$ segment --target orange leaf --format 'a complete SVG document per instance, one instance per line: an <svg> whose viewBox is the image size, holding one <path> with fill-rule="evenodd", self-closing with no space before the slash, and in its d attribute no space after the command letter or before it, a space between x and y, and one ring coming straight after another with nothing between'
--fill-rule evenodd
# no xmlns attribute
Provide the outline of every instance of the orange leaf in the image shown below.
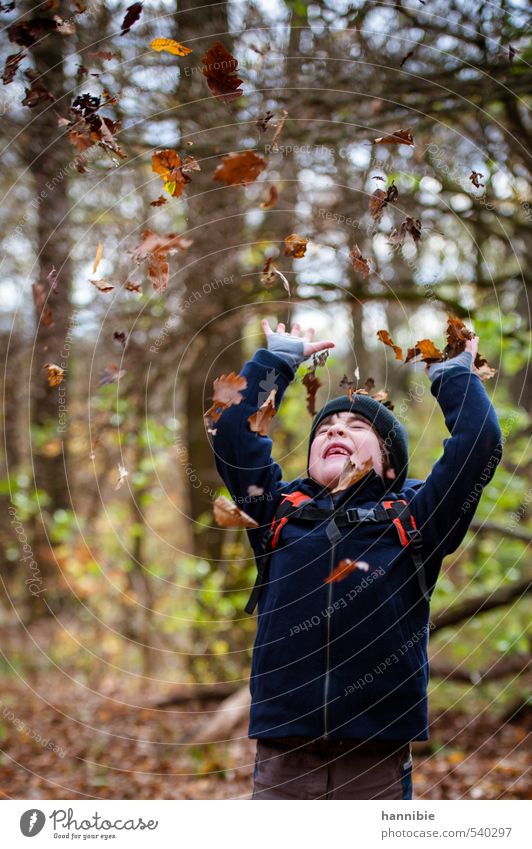
<svg viewBox="0 0 532 849"><path fill-rule="evenodd" d="M302 258L305 254L308 242L309 240L296 234L293 234L285 238L285 256L291 256L295 258Z"/></svg>
<svg viewBox="0 0 532 849"><path fill-rule="evenodd" d="M379 330L376 334L380 341L394 350L395 358L402 361L403 357L402 349L394 343L389 334L388 330Z"/></svg>
<svg viewBox="0 0 532 849"><path fill-rule="evenodd" d="M363 257L362 253L356 243L350 252L350 258L355 271L361 273L364 277L368 276L370 269L368 260Z"/></svg>
<svg viewBox="0 0 532 849"><path fill-rule="evenodd" d="M209 409L204 414L205 419L209 417L217 422L225 408L238 404L244 399L240 391L247 387L247 380L234 372L232 372L227 375L223 375L213 381L213 403Z"/></svg>
<svg viewBox="0 0 532 849"><path fill-rule="evenodd" d="M215 522L219 527L226 528L258 528L258 523L239 508L234 503L224 496L218 496L213 503L213 513Z"/></svg>
<svg viewBox="0 0 532 849"><path fill-rule="evenodd" d="M334 582L343 581L349 574L358 569L365 572L369 571L369 564L363 561L354 561L349 558L346 558L341 560L324 582L328 584Z"/></svg>
<svg viewBox="0 0 532 849"><path fill-rule="evenodd" d="M255 181L259 175L266 167L266 160L260 155L252 151L245 151L243 152L231 153L224 156L214 172L213 179L217 181L224 182L228 185L237 185L249 183Z"/></svg>
<svg viewBox="0 0 532 849"><path fill-rule="evenodd" d="M260 407L258 411L248 417L248 423L251 431L264 436L268 436L271 422L276 413L275 402L276 390L274 387L269 394L266 400Z"/></svg>

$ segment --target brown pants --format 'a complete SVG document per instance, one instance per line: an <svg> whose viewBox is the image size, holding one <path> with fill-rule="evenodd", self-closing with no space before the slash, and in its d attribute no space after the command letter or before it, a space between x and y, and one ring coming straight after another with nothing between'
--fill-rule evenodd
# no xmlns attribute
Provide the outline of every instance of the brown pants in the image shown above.
<svg viewBox="0 0 532 849"><path fill-rule="evenodd" d="M301 800L320 799L370 799L391 800L412 799L412 768L411 747L409 743L378 741L369 742L345 741L334 742L310 741L303 738L286 738L277 740L257 740L252 800L297 799Z"/></svg>

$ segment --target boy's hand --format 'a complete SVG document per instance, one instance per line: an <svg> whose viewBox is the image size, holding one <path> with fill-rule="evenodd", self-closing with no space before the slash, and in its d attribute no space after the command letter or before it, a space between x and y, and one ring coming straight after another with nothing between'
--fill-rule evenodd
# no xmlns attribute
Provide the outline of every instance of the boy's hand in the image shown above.
<svg viewBox="0 0 532 849"><path fill-rule="evenodd" d="M307 328L303 333L303 338L301 338L301 328L299 323L294 323L290 334L285 333L285 323L278 323L276 331L273 331L267 319L262 319L261 325L266 337L268 344L270 348L269 337L277 335L279 337L287 337L287 341L291 339L299 341L302 345L303 360L314 354L327 349L335 347L335 343L330 340L312 342L315 332L315 328Z"/></svg>

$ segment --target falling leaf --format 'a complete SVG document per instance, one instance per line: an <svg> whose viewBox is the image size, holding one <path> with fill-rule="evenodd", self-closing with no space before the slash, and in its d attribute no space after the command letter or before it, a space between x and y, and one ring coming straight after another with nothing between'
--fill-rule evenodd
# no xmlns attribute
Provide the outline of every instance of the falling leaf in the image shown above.
<svg viewBox="0 0 532 849"><path fill-rule="evenodd" d="M360 466L356 453L354 453L347 458L344 466L340 474L339 480L335 488L332 492L334 493L345 490L363 478L373 467L373 462L370 458Z"/></svg>
<svg viewBox="0 0 532 849"><path fill-rule="evenodd" d="M385 208L387 204L395 202L399 195L398 190L393 181L386 191L377 188L372 194L369 200L369 208L372 218L376 221L380 221Z"/></svg>
<svg viewBox="0 0 532 849"><path fill-rule="evenodd" d="M25 58L26 54L24 51L20 51L20 52L8 55L5 62L2 79L4 86L12 82L21 61Z"/></svg>
<svg viewBox="0 0 532 849"><path fill-rule="evenodd" d="M412 236L413 241L417 245L421 237L421 231L422 227L420 219L414 219L407 216L400 226L394 229L390 235L389 242L392 246L399 246L403 245L405 237L408 233Z"/></svg>
<svg viewBox="0 0 532 849"><path fill-rule="evenodd" d="M266 437L269 433L269 429L273 418L276 414L275 402L276 388L273 388L264 402L256 412L248 417L248 423L251 431Z"/></svg>
<svg viewBox="0 0 532 849"><path fill-rule="evenodd" d="M57 29L57 22L51 18L37 15L28 19L10 25L7 29L8 36L10 41L25 47L32 47L46 35Z"/></svg>
<svg viewBox="0 0 532 849"><path fill-rule="evenodd" d="M324 583L329 583L342 581L350 574L357 569L361 571L368 572L370 567L365 561L354 561L349 558L346 558L341 560L331 573L325 580Z"/></svg>
<svg viewBox="0 0 532 849"><path fill-rule="evenodd" d="M489 366L486 359L482 357L477 353L475 360L473 364L473 370L479 377L483 381L490 379L496 374L496 370Z"/></svg>
<svg viewBox="0 0 532 849"><path fill-rule="evenodd" d="M370 269L368 260L363 257L362 253L356 244L351 250L349 255L352 264L355 270L360 273L365 277L367 277L369 273Z"/></svg>
<svg viewBox="0 0 532 849"><path fill-rule="evenodd" d="M469 174L469 179L473 184L476 188L485 187L485 184L479 182L484 175L482 173L472 170L470 176Z"/></svg>
<svg viewBox="0 0 532 849"><path fill-rule="evenodd" d="M412 49L405 55L401 62L398 68L402 68L408 59L412 57L414 53L414 49Z"/></svg>
<svg viewBox="0 0 532 849"><path fill-rule="evenodd" d="M96 273L98 267L100 262L103 255L103 243L100 241L98 245L93 265L92 274Z"/></svg>
<svg viewBox="0 0 532 849"><path fill-rule="evenodd" d="M270 186L268 197L265 201L261 202L260 207L264 209L270 209L276 206L278 201L279 195L277 187L274 185Z"/></svg>
<svg viewBox="0 0 532 849"><path fill-rule="evenodd" d="M290 256L294 258L300 258L304 257L309 240L296 234L293 234L285 238L284 242L285 244L285 256Z"/></svg>
<svg viewBox="0 0 532 849"><path fill-rule="evenodd" d="M268 110L265 115L257 120L255 125L260 132L265 132L272 117L273 119L274 113Z"/></svg>
<svg viewBox="0 0 532 849"><path fill-rule="evenodd" d="M209 409L204 414L205 419L210 418L217 422L223 411L230 406L239 404L243 399L241 392L247 385L247 379L233 372L227 375L223 375L213 381L213 392L212 397L213 403Z"/></svg>
<svg viewBox="0 0 532 849"><path fill-rule="evenodd" d="M52 327L54 323L53 315L51 310L47 304L47 300L48 294L43 284L39 282L32 284L32 290L34 302L36 309L36 314L39 321L42 320L44 327Z"/></svg>
<svg viewBox="0 0 532 849"><path fill-rule="evenodd" d="M224 496L218 496L213 503L213 514L215 522L219 527L228 528L250 529L259 527L258 523L239 508L230 500Z"/></svg>
<svg viewBox="0 0 532 849"><path fill-rule="evenodd" d="M140 283L137 283L133 281L127 280L125 284L125 290L130 291L141 294L142 292L142 287Z"/></svg>
<svg viewBox="0 0 532 849"><path fill-rule="evenodd" d="M278 141L284 127L288 113L286 110L283 110L281 118L278 123L272 140L271 149L274 151L278 151Z"/></svg>
<svg viewBox="0 0 532 849"><path fill-rule="evenodd" d="M25 71L25 77L31 81L30 88L25 88L25 96L21 103L25 106L32 108L39 104L49 101L54 102L55 98L51 93L44 85L41 80L41 74L31 68Z"/></svg>
<svg viewBox="0 0 532 849"><path fill-rule="evenodd" d="M166 289L169 277L169 265L167 259L168 253L174 253L178 249L185 250L192 244L191 240L179 234L168 234L161 236L148 228L143 231L141 242L132 252L133 259L138 263L147 258L148 262L147 269L148 277L152 284L155 291L160 292Z"/></svg>
<svg viewBox="0 0 532 849"><path fill-rule="evenodd" d="M273 257L266 258L266 260L261 272L261 282L268 288L272 288L275 282L276 276L275 272L276 270L273 264Z"/></svg>
<svg viewBox="0 0 532 849"><path fill-rule="evenodd" d="M115 491L119 490L122 486L125 480L129 473L123 465L119 463L118 466L118 479L115 487Z"/></svg>
<svg viewBox="0 0 532 849"><path fill-rule="evenodd" d="M462 320L454 315L448 314L448 320L446 334L446 339L447 343L444 352L446 358L450 358L456 356L464 351L466 342L474 338L474 333L468 329Z"/></svg>
<svg viewBox="0 0 532 849"><path fill-rule="evenodd" d="M154 50L158 52L164 51L174 55L182 57L192 53L191 49L170 38L158 38L150 41L150 47Z"/></svg>
<svg viewBox="0 0 532 849"><path fill-rule="evenodd" d="M238 62L226 49L220 42L216 42L205 54L202 58L202 73L212 94L227 105L239 98L243 93L239 86L244 82L235 73L238 67Z"/></svg>
<svg viewBox="0 0 532 849"><path fill-rule="evenodd" d="M150 202L150 206L154 207L158 207L164 205L168 203L168 200L165 196L161 195L155 200Z"/></svg>
<svg viewBox="0 0 532 849"><path fill-rule="evenodd" d="M310 369L303 377L302 382L307 391L306 400L307 411L313 416L316 414L316 394L321 385L321 382L315 373L314 369Z"/></svg>
<svg viewBox="0 0 532 849"><path fill-rule="evenodd" d="M179 197L182 193L187 183L191 181L191 177L188 176L188 172L201 170L199 165L194 157L188 154L183 161L174 149L165 149L156 151L152 156L152 170L160 175L164 181L165 187L169 194L175 197Z"/></svg>
<svg viewBox="0 0 532 849"><path fill-rule="evenodd" d="M107 278L102 278L98 280L90 279L89 277L89 282L96 287L99 291L103 293L107 293L111 291L115 288L114 284L111 284Z"/></svg>
<svg viewBox="0 0 532 849"><path fill-rule="evenodd" d="M105 368L100 378L98 385L103 386L118 382L126 373L126 369L120 369L116 364L112 364Z"/></svg>
<svg viewBox="0 0 532 849"><path fill-rule="evenodd" d="M423 339L415 343L415 347L408 350L407 355L404 362L407 363L416 357L421 356L422 361L426 363L431 363L441 361L444 357L443 352L438 349L430 339Z"/></svg>
<svg viewBox="0 0 532 849"><path fill-rule="evenodd" d="M118 145L114 137L121 124L109 118L98 114L98 110L108 102L102 101L101 97L92 95L87 92L75 98L69 111L73 114L74 118L67 123L69 139L79 152L83 152L88 148L96 144L102 147L105 151L114 153L121 158L128 158ZM65 125L63 119L60 125Z"/></svg>
<svg viewBox="0 0 532 849"><path fill-rule="evenodd" d="M88 56L92 58L96 58L100 59L104 61L109 61L115 58L115 54L109 51L101 50L100 51L88 52Z"/></svg>
<svg viewBox="0 0 532 849"><path fill-rule="evenodd" d="M124 35L127 34L140 17L143 7L143 2L136 2L127 8L121 27L120 35Z"/></svg>
<svg viewBox="0 0 532 849"><path fill-rule="evenodd" d="M379 330L376 335L377 335L378 339L386 345L391 347L394 351L396 359L401 360L402 362L403 356L402 349L394 343L389 334L388 330Z"/></svg>
<svg viewBox="0 0 532 849"><path fill-rule="evenodd" d="M126 333L122 331L114 331L113 335L113 339L121 344L124 349L126 345Z"/></svg>
<svg viewBox="0 0 532 849"><path fill-rule="evenodd" d="M391 134L373 140L375 144L404 144L410 146L415 146L411 129L401 129Z"/></svg>
<svg viewBox="0 0 532 849"><path fill-rule="evenodd" d="M256 44L252 43L249 46L253 51L262 56L269 52L271 50L271 46L268 42L263 48L259 48Z"/></svg>
<svg viewBox="0 0 532 849"><path fill-rule="evenodd" d="M228 185L237 185L249 183L255 181L261 172L265 169L267 164L265 159L260 155L252 151L246 151L227 154L222 158L215 171L213 176L213 180L224 182Z"/></svg>
<svg viewBox="0 0 532 849"><path fill-rule="evenodd" d="M61 383L63 379L64 373L64 369L57 365L52 363L47 363L42 367L47 369L47 373L48 385L53 388Z"/></svg>

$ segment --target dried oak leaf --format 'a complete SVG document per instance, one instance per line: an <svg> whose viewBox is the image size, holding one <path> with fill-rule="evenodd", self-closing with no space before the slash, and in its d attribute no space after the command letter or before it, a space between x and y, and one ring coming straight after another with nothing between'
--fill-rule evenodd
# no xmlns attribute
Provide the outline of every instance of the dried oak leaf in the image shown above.
<svg viewBox="0 0 532 849"><path fill-rule="evenodd" d="M367 277L369 273L370 269L368 260L362 255L362 253L356 244L351 250L349 255L352 264L355 270L360 273L365 277Z"/></svg>
<svg viewBox="0 0 532 849"><path fill-rule="evenodd" d="M389 243L393 246L399 246L403 245L405 237L409 232L415 244L417 245L421 237L421 231L422 227L420 219L414 219L408 216L407 216L401 224L392 231L389 238Z"/></svg>
<svg viewBox="0 0 532 849"><path fill-rule="evenodd" d="M202 73L212 94L218 99L227 104L239 98L243 93L239 86L244 82L235 73L238 67L238 62L220 42L216 42L209 49L202 58Z"/></svg>
<svg viewBox="0 0 532 849"><path fill-rule="evenodd" d="M179 234L168 234L161 236L149 229L144 229L140 243L132 252L133 259L138 263L147 257L148 261L147 273L155 291L161 292L166 289L169 277L169 265L167 259L167 255L179 249L184 251L192 244L191 240Z"/></svg>
<svg viewBox="0 0 532 849"><path fill-rule="evenodd" d="M269 209L274 208L277 204L279 196L278 190L276 186L272 185L270 187L268 196L266 200L260 203L260 207L264 209Z"/></svg>
<svg viewBox="0 0 532 849"><path fill-rule="evenodd" d="M261 272L260 282L268 288L272 288L275 283L276 276L275 272L276 270L273 264L273 257L268 257L266 260Z"/></svg>
<svg viewBox="0 0 532 849"><path fill-rule="evenodd" d="M260 155L252 151L246 151L227 154L222 158L215 171L213 176L213 180L224 182L228 185L238 185L250 183L256 180L260 173L265 169L267 164L265 159Z"/></svg>
<svg viewBox="0 0 532 849"><path fill-rule="evenodd" d="M126 291L131 291L137 293L142 294L142 287L140 283L137 283L133 281L127 280L125 284L125 287Z"/></svg>
<svg viewBox="0 0 532 849"><path fill-rule="evenodd" d="M263 436L268 436L271 422L276 414L275 402L276 388L273 388L264 402L255 413L248 417L248 424L251 431Z"/></svg>
<svg viewBox="0 0 532 849"><path fill-rule="evenodd" d="M64 369L57 365L52 363L47 363L42 367L47 369L47 375L48 385L52 388L58 385L62 382L64 374Z"/></svg>
<svg viewBox="0 0 532 849"><path fill-rule="evenodd" d="M193 51L189 48L171 38L158 38L150 41L150 48L158 52L163 51L181 57L189 54Z"/></svg>
<svg viewBox="0 0 532 849"><path fill-rule="evenodd" d="M443 352L436 347L432 340L428 339L423 339L418 341L413 348L408 349L406 358L404 362L407 363L413 359L420 356L422 361L426 363L432 363L441 361L445 358Z"/></svg>
<svg viewBox="0 0 532 849"><path fill-rule="evenodd" d="M290 256L294 258L300 258L304 257L309 240L297 234L292 234L284 239L285 246L285 250L284 252L285 256Z"/></svg>
<svg viewBox="0 0 532 849"><path fill-rule="evenodd" d="M249 529L258 527L258 523L239 508L230 500L224 496L218 496L213 503L213 514L215 522L219 527L226 528L240 528Z"/></svg>
<svg viewBox="0 0 532 849"><path fill-rule="evenodd" d="M316 414L316 394L322 383L316 375L313 367L303 377L302 382L307 391L306 400L307 411L313 416Z"/></svg>
<svg viewBox="0 0 532 849"><path fill-rule="evenodd" d="M150 202L150 206L154 207L158 207L164 205L168 203L168 199L162 195L161 195L155 200Z"/></svg>
<svg viewBox="0 0 532 849"><path fill-rule="evenodd" d="M404 144L410 146L415 146L411 129L401 129L393 133L373 140L375 144Z"/></svg>
<svg viewBox="0 0 532 849"><path fill-rule="evenodd" d="M183 161L175 150L171 149L156 150L152 155L152 171L158 174L162 177L166 191L171 195L178 198L182 193L187 183L191 181L191 177L187 173L194 170L199 171L200 167L195 157L188 155Z"/></svg>
<svg viewBox="0 0 532 849"><path fill-rule="evenodd" d="M213 393L212 395L213 403L209 409L204 414L204 420L209 418L217 422L223 411L230 406L239 404L243 399L241 392L247 385L247 379L233 372L226 375L222 375L213 381Z"/></svg>
<svg viewBox="0 0 532 849"><path fill-rule="evenodd" d="M490 367L486 359L477 353L473 365L473 370L479 377L483 381L490 379L496 374L496 369Z"/></svg>
<svg viewBox="0 0 532 849"><path fill-rule="evenodd" d="M392 348L394 351L396 359L402 361L403 357L403 353L401 348L394 343L389 334L388 330L379 330L376 335L377 335L378 339L386 345Z"/></svg>
<svg viewBox="0 0 532 849"><path fill-rule="evenodd" d="M359 466L357 455L354 453L348 457L342 470L337 484L333 493L345 490L363 478L373 467L373 461L369 459Z"/></svg>
<svg viewBox="0 0 532 849"><path fill-rule="evenodd" d="M12 82L21 61L25 58L26 54L24 51L20 51L20 52L8 55L5 62L2 79L4 86Z"/></svg>
<svg viewBox="0 0 532 849"><path fill-rule="evenodd" d="M486 185L480 182L481 178L484 176L482 173L472 170L470 176L469 174L469 179L476 188L484 187Z"/></svg>
<svg viewBox="0 0 532 849"><path fill-rule="evenodd" d="M385 208L387 204L395 202L399 195L398 190L393 181L386 191L377 188L372 194L369 200L369 210L372 218L376 221L380 221Z"/></svg>
<svg viewBox="0 0 532 849"><path fill-rule="evenodd" d="M106 293L110 292L114 290L115 286L109 282L108 278L103 278L96 280L89 278L89 282L97 288L99 292Z"/></svg>
<svg viewBox="0 0 532 849"><path fill-rule="evenodd" d="M451 358L461 353L465 350L465 342L474 338L474 333L466 327L465 323L458 317L448 314L448 320L446 332L446 339L447 343L444 350L445 358Z"/></svg>
<svg viewBox="0 0 532 849"><path fill-rule="evenodd" d="M41 321L45 327L52 327L54 323L53 315L51 310L47 304L47 292L43 284L39 282L32 284L32 291L37 317Z"/></svg>
<svg viewBox="0 0 532 849"><path fill-rule="evenodd" d="M363 561L354 561L349 558L346 558L341 560L331 573L325 580L324 583L329 583L341 581L354 571L358 569L365 572L369 572L369 564Z"/></svg>
<svg viewBox="0 0 532 849"><path fill-rule="evenodd" d="M98 110L109 102L112 102L112 98L102 101L100 97L95 96L85 93L75 98L69 111L75 116L73 120L60 119L61 126L66 125L68 129L69 139L78 151L82 152L95 144L100 145L104 150L114 152L121 158L127 158L127 156L121 149L114 138L115 133L119 130L121 124L107 117L98 115Z"/></svg>
<svg viewBox="0 0 532 849"><path fill-rule="evenodd" d="M88 53L88 57L99 59L103 61L109 61L115 58L115 54L109 51L101 50L97 51L92 51Z"/></svg>
<svg viewBox="0 0 532 849"><path fill-rule="evenodd" d="M17 23L14 23L7 28L8 37L10 41L25 47L31 47L48 33L57 29L57 23L54 19L37 15L33 17Z"/></svg>
<svg viewBox="0 0 532 849"><path fill-rule="evenodd" d="M143 7L143 2L134 3L126 9L126 13L122 22L120 35L124 35L128 33L133 25L139 20Z"/></svg>

